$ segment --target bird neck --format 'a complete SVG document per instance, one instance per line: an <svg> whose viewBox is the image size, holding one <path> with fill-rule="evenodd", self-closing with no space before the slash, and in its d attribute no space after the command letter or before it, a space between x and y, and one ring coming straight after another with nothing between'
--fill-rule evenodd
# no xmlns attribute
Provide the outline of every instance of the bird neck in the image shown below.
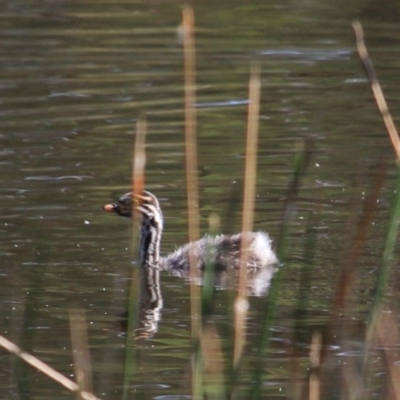
<svg viewBox="0 0 400 400"><path fill-rule="evenodd" d="M160 247L162 232L162 220L158 221L155 219L144 219L142 222L140 236L140 262L141 266L158 266L160 259Z"/></svg>

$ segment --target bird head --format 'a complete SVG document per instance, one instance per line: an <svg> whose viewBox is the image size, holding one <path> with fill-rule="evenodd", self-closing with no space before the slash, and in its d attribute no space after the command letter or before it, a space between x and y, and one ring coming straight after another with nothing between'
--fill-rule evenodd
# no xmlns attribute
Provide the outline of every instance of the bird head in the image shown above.
<svg viewBox="0 0 400 400"><path fill-rule="evenodd" d="M132 218L133 212L139 212L143 218L148 219L153 219L160 215L162 216L161 209L158 200L155 195L147 191L143 191L142 193L138 193L130 192L125 194L119 198L116 202L104 205L103 210L107 212L113 212L123 217Z"/></svg>

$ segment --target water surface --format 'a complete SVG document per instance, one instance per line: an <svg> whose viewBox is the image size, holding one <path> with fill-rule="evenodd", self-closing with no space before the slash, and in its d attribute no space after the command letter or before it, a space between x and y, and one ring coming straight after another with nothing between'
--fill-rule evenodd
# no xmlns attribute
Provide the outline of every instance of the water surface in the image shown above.
<svg viewBox="0 0 400 400"><path fill-rule="evenodd" d="M1 267L0 332L66 375L73 377L68 310L75 307L86 310L95 394L105 398L120 398L123 382L125 338L115 329L116 318L124 309L132 264L131 227L128 221L102 213L101 206L129 189L131 162L136 116L145 111L148 119L147 188L159 196L165 215L164 254L187 240L183 129L182 49L178 34L182 4L172 1L82 1L22 2L3 2L0 8L1 39L0 108L2 127L0 134ZM294 345L299 347L306 366L312 332L327 323L338 278L355 223L380 156L390 161L395 157L355 52L351 23L356 18L364 24L367 42L394 117L400 115L398 66L400 62L399 5L392 0L385 8L367 1L350 2L217 2L205 1L195 5L198 97L197 102L201 232L207 232L209 214L219 215L223 232L240 231L240 204L233 214L226 212L233 193L241 193L244 164L249 65L256 59L262 66L262 93L255 229L268 231L273 238L277 237L296 148L306 136L314 139L312 162L300 188L297 208L288 238L290 249L282 280L264 388L269 399L287 397L294 386L286 367ZM137 347L137 371L129 391L132 396L151 399L190 398L191 390L189 377L191 352L189 287L182 279L165 274L161 275L164 304L155 334ZM380 264L393 185L394 165L389 164L386 180L355 284L352 317L362 325L366 321L377 270ZM69 394L29 367L21 364L17 368L6 352L1 350L0 398L70 398ZM226 355L230 353L233 331L232 308L233 290L219 290L216 295L212 319ZM266 297L251 297L243 390L251 386L252 362L259 351L256 344ZM313 260L304 254L308 222L318 212ZM305 266L313 265L309 278L309 296L301 309L299 287ZM360 353L343 345L333 349L333 366ZM387 293L394 304L398 268ZM305 316L301 333L295 329L300 313ZM377 378L377 399L382 382Z"/></svg>

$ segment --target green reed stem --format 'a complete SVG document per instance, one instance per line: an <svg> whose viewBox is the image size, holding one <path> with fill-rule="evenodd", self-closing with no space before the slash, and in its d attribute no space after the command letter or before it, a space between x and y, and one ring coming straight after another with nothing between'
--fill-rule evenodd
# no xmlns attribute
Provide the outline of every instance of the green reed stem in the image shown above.
<svg viewBox="0 0 400 400"><path fill-rule="evenodd" d="M139 278L139 271L136 269L141 267L138 262L138 265L134 266L132 272L132 276L129 288L128 303L127 328L126 332L125 351L124 377L123 394L123 400L126 400L132 398L129 392L130 387L130 383L135 375L136 368L136 353L134 331L138 314L138 306L139 290L138 286Z"/></svg>
<svg viewBox="0 0 400 400"><path fill-rule="evenodd" d="M305 234L306 239L304 249L304 257L305 263L301 271L300 283L297 298L298 300L296 308L292 315L295 322L295 343L306 342L308 339L300 332L305 332L306 317L308 308L310 302L312 275L313 268L315 264L315 253L317 242L317 229L315 229L320 217L319 210L317 210L315 214L313 213L309 219Z"/></svg>
<svg viewBox="0 0 400 400"><path fill-rule="evenodd" d="M201 347L199 342L197 342L194 349L192 354L191 365L192 392L192 398L195 400L200 400L204 398L203 377L203 360L201 352Z"/></svg>
<svg viewBox="0 0 400 400"><path fill-rule="evenodd" d="M258 348L259 350L255 370L254 385L251 391L249 398L256 399L262 398L263 377L264 367L264 362L269 345L274 318L278 300L278 295L280 291L280 286L281 276L284 269L280 267L273 278L271 287L268 295L266 299L265 311L262 319L263 323L262 332ZM288 234L290 221L294 213L294 207L295 199L300 184L300 180L304 174L309 163L311 152L311 143L307 140L304 145L295 153L293 178L288 188L286 205L283 214L281 227L276 252L280 263L285 265L288 249Z"/></svg>
<svg viewBox="0 0 400 400"><path fill-rule="evenodd" d="M216 273L213 258L212 245L206 247L206 259L205 268L203 276L203 284L201 292L201 317L202 325L199 334L200 344L199 342L202 361L202 366L204 375L203 384L203 394L208 399L222 399L226 398L226 388L223 363L223 358L221 340L214 332L216 331L215 324L211 322L211 316L213 312L215 304L215 293ZM210 215L209 220L209 229L210 235L215 236L219 229L220 222L218 215ZM210 364L212 364L212 372L210 372ZM195 357L200 357L197 353ZM208 366L208 370L204 366Z"/></svg>
<svg viewBox="0 0 400 400"><path fill-rule="evenodd" d="M370 340L375 331L376 326L383 306L385 294L387 290L387 284L389 279L391 266L393 262L393 255L399 228L400 214L400 165L397 168L397 174L398 174L391 215L384 248L382 266L379 273L377 284L375 289L374 298L371 310L369 324L367 330L366 343L370 343Z"/></svg>
<svg viewBox="0 0 400 400"><path fill-rule="evenodd" d="M201 293L201 306L202 320L206 320L211 314L213 309L214 302L213 302L215 291L215 267L213 261L212 245L206 247L206 259L204 272L203 277L203 283ZM215 215L210 215L209 220L209 236L215 237L219 228L219 218Z"/></svg>

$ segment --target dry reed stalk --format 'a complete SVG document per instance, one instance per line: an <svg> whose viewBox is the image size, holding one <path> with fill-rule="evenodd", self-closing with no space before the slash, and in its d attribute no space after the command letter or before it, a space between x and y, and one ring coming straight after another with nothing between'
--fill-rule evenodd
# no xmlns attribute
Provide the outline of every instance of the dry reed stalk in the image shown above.
<svg viewBox="0 0 400 400"><path fill-rule="evenodd" d="M34 356L21 350L19 347L4 337L0 335L0 345L11 353L22 359L30 365L38 370L53 380L59 383L67 389L72 392L79 393L81 397L85 400L101 400L93 394L86 391L81 391L77 384L61 374L48 365L43 362Z"/></svg>
<svg viewBox="0 0 400 400"><path fill-rule="evenodd" d="M356 262L360 255L365 244L370 226L371 226L376 210L378 202L377 201L383 185L386 171L383 165L379 165L375 174L370 192L368 194L364 202L362 213L359 219L355 236L351 243L350 249L344 261L336 295L333 304L332 313L332 317L335 318L337 314L341 312L350 290L356 271Z"/></svg>
<svg viewBox="0 0 400 400"><path fill-rule="evenodd" d="M322 354L323 361L325 362L329 354L329 346L340 340L337 333L342 332L346 322L344 317L346 301L349 295L357 270L357 261L361 254L366 242L368 233L374 217L378 203L377 201L382 188L385 176L385 170L381 164L377 169L373 179L372 186L363 204L363 208L359 218L354 237L351 242L350 247L341 268L341 273L337 287L337 291L333 299L330 314L330 319L325 333L326 337L324 342L326 342ZM361 385L358 384L357 374L351 370L344 374L344 381L348 383L349 387L352 392L359 392ZM329 384L330 382L323 379L322 382ZM354 380L354 384L350 383Z"/></svg>
<svg viewBox="0 0 400 400"><path fill-rule="evenodd" d="M135 354L133 350L134 336L134 326L135 318L138 314L139 293L140 289L140 277L141 271L137 268L132 268L128 299L128 320L126 337L125 360L123 399L128 399L129 384L133 373ZM144 189L146 156L145 149L145 142L147 127L146 119L144 115L138 117L136 124L136 135L133 153L132 168L132 189L134 193L142 193ZM132 213L132 225L134 229L132 229L132 248L137 250L137 232L135 228L137 222L138 214L133 208ZM136 205L132 201L132 208Z"/></svg>
<svg viewBox="0 0 400 400"><path fill-rule="evenodd" d="M182 12L183 19L182 23L184 62L184 97L185 119L185 143L186 175L188 214L188 234L190 243L199 239L199 222L197 160L196 119L196 112L195 108L196 100L195 65L194 20L194 16L192 7L188 6L184 6ZM191 333L193 338L199 339L201 322L200 303L200 289L196 284L197 272L196 268L197 262L195 254L189 252L190 278L191 320ZM192 361L192 397L195 399L203 398L202 371L202 367L199 352L195 352Z"/></svg>
<svg viewBox="0 0 400 400"><path fill-rule="evenodd" d="M135 141L134 154L132 162L132 190L136 193L142 193L144 189L146 156L145 149L145 142L147 127L147 123L144 114L137 119L136 128L136 136ZM132 214L135 215L135 213Z"/></svg>
<svg viewBox="0 0 400 400"><path fill-rule="evenodd" d="M249 100L245 165L244 188L243 210L242 219L242 232L244 233L252 231L254 216L254 208L255 192L257 169L257 150L260 102L260 89L261 85L260 78L260 66L257 64L253 64L250 71L249 90ZM248 306L247 295L247 266L249 238L244 234L242 238L240 253L240 262L239 283L237 297L235 303L235 330L234 353L233 365L237 367L242 354L245 343L246 328L245 324Z"/></svg>
<svg viewBox="0 0 400 400"><path fill-rule="evenodd" d="M138 117L136 124L136 135L133 153L132 168L132 189L134 193L142 194L145 186L145 166L146 162L145 141L147 130L147 124L145 116L142 115ZM135 309L138 302L139 275L140 271L136 268L132 268L132 277L129 295L129 317ZM137 223L137 218L141 218L135 210L135 202L132 202L132 225L134 229L132 231L132 245L133 249L137 249L137 232L135 228ZM129 341L133 327L130 322L133 318L128 318L128 327L127 340Z"/></svg>
<svg viewBox="0 0 400 400"><path fill-rule="evenodd" d="M310 363L312 369L309 378L309 400L320 400L320 378L318 372L317 372L320 366L321 358L321 350L322 336L319 331L314 331L312 337L310 353Z"/></svg>
<svg viewBox="0 0 400 400"><path fill-rule="evenodd" d="M204 382L207 387L207 398L216 398L221 399L226 398L224 383L224 360L221 341L214 323L209 323L204 326L200 335L200 339L204 369Z"/></svg>
<svg viewBox="0 0 400 400"><path fill-rule="evenodd" d="M400 161L400 138L390 113L380 85L377 78L371 58L369 57L367 49L364 42L364 35L362 25L357 21L352 24L355 33L357 50L367 75L377 104L380 112L382 116L397 157L397 161Z"/></svg>
<svg viewBox="0 0 400 400"><path fill-rule="evenodd" d="M75 374L77 383L81 391L93 392L91 377L92 371L89 349L88 345L87 326L84 310L70 309L69 314L71 341L73 352ZM78 399L83 399L79 391L77 394Z"/></svg>
<svg viewBox="0 0 400 400"><path fill-rule="evenodd" d="M392 351L387 348L388 344L391 348L396 348L399 338L399 333L396 324L392 315L388 314L383 314L382 309L385 292L389 278L390 267L393 261L393 255L395 246L397 241L398 227L400 215L400 175L399 173L396 187L391 217L387 234L383 256L383 264L380 270L374 300L370 314L370 320L367 328L365 341L364 358L363 362L364 366L369 355L368 349L375 335L382 344L386 359L391 385L388 391L388 398L392 399L400 399L400 372L397 366L399 361ZM357 50L371 86L372 91L374 95L376 103L381 114L396 154L397 162L397 166L400 167L400 139L387 105L383 92L379 83L377 77L372 61L368 54L364 41L364 35L362 26L358 21L352 24L355 33Z"/></svg>
<svg viewBox="0 0 400 400"><path fill-rule="evenodd" d="M147 130L147 123L145 115L140 115L136 122L136 133L133 152L132 167L132 191L135 193L142 194L145 187L145 171L146 159L145 142ZM135 228L137 224L137 219L141 217L140 213L137 212L135 208L136 206L134 201L132 201L132 225L134 229L132 231L132 248L137 250L137 232ZM138 270L133 267L132 274L132 285L137 285L138 279Z"/></svg>
<svg viewBox="0 0 400 400"><path fill-rule="evenodd" d="M194 20L193 9L189 6L183 7L183 20L182 24L183 30L184 64L184 92L185 114L185 143L186 165L187 198L188 204L188 227L189 241L196 241L199 237L199 220L198 197L197 155L196 140L196 114L195 105L196 101L195 62L194 25ZM197 337L200 325L200 312L199 289L195 282L197 275L195 254L189 254L190 262L190 282L191 310L192 322L191 329L193 337Z"/></svg>

